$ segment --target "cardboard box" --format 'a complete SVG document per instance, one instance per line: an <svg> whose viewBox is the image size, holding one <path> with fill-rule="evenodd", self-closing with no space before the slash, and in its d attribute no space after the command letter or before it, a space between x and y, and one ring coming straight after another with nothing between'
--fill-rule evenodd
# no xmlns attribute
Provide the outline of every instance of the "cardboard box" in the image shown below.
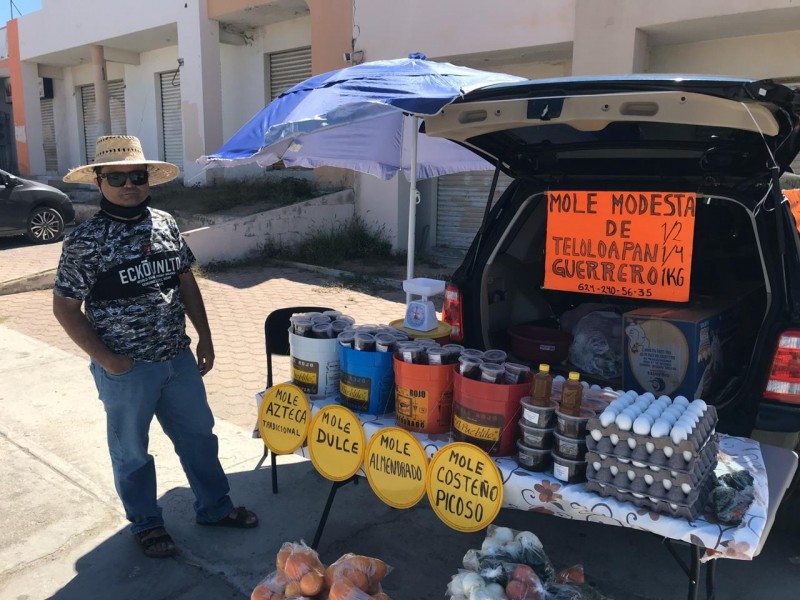
<svg viewBox="0 0 800 600"><path fill-rule="evenodd" d="M624 326L623 383L624 389L633 389L641 393L649 391L658 396L664 394L673 397L682 395L691 400L697 398L709 398L724 385L731 372L737 339L736 333L740 317L738 306L705 300L697 305L679 307L671 306L642 308L623 314Z"/></svg>

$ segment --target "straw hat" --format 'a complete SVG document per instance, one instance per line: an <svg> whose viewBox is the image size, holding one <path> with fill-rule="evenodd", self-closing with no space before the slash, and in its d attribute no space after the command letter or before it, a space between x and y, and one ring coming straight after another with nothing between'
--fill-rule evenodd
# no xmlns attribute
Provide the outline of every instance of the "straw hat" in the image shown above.
<svg viewBox="0 0 800 600"><path fill-rule="evenodd" d="M99 136L96 143L95 161L91 164L71 169L62 180L69 183L96 183L97 179L95 168L104 166L137 164L148 165L149 181L150 186L168 182L176 178L179 174L179 169L176 165L166 162L145 159L140 141L136 136L119 135Z"/></svg>

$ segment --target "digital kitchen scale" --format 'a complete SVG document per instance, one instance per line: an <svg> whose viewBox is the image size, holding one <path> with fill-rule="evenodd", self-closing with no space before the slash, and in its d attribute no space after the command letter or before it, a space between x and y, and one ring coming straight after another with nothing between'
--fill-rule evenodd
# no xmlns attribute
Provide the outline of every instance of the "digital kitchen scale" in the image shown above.
<svg viewBox="0 0 800 600"><path fill-rule="evenodd" d="M410 299L407 304L404 322L405 327L420 331L430 331L437 328L439 324L437 318L434 303L428 299L444 292L445 286L445 281L426 278L415 278L403 281L403 290L411 295L420 296L422 299Z"/></svg>

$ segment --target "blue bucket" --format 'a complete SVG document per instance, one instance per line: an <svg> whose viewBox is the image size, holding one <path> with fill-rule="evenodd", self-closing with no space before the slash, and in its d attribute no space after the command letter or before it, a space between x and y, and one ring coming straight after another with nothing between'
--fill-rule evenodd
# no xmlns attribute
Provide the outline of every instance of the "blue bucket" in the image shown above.
<svg viewBox="0 0 800 600"><path fill-rule="evenodd" d="M360 413L373 414L394 413L395 407L393 352L359 351L339 345L340 376L339 387L339 402L350 409Z"/></svg>

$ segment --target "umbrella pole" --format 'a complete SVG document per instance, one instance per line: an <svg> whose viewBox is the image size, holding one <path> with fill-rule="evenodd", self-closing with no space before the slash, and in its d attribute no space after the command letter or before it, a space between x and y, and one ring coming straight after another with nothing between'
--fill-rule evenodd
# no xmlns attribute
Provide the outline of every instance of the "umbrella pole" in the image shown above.
<svg viewBox="0 0 800 600"><path fill-rule="evenodd" d="M407 280L413 279L415 255L415 228L417 196L417 167L418 117L412 115L412 129L413 135L411 141L411 156L410 164L411 168L410 177L409 210L408 234L407 249ZM406 292L406 304L411 300L411 294Z"/></svg>

